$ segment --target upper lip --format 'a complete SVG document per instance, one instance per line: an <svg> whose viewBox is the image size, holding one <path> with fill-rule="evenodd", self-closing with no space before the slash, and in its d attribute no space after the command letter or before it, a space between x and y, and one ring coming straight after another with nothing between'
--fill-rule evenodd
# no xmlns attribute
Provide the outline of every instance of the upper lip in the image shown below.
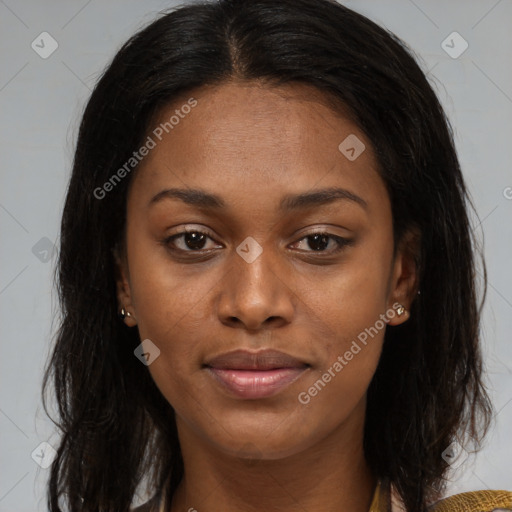
<svg viewBox="0 0 512 512"><path fill-rule="evenodd" d="M308 364L290 355L280 351L269 349L254 352L243 350L236 350L221 354L208 360L204 366L220 369L243 370L267 370L283 368L298 368L310 366Z"/></svg>

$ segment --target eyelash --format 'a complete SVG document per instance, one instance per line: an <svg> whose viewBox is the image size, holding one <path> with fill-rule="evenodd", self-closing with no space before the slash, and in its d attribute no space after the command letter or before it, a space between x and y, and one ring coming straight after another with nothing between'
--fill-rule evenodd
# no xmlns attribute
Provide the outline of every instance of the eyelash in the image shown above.
<svg viewBox="0 0 512 512"><path fill-rule="evenodd" d="M353 240L348 239L322 231L309 233L301 238L296 243L300 242L311 236L318 235L325 236L333 240L337 243L337 248L330 251L316 251L312 250L308 251L301 251L301 252L317 254L327 254L331 255L336 254L343 250L347 246L352 245ZM202 235L205 235L212 240L213 239L207 232L195 229L190 230L186 230L166 238L162 242L168 249L174 252L187 253L193 253L198 254L211 252L213 250L185 250L172 247L172 243L177 239L187 234L194 233Z"/></svg>

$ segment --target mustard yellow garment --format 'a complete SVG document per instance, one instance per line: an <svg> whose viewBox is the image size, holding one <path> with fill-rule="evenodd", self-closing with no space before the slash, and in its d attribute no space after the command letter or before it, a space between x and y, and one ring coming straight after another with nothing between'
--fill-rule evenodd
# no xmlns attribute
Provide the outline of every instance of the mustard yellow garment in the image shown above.
<svg viewBox="0 0 512 512"><path fill-rule="evenodd" d="M433 505L430 510L437 512L490 512L497 509L508 510L512 510L512 492L497 490L483 490L479 491L467 492L449 497Z"/></svg>
<svg viewBox="0 0 512 512"><path fill-rule="evenodd" d="M499 490L482 490L462 493L440 500L429 507L429 512L491 512L501 510L512 510L512 492ZM392 512L391 501L391 495L389 486L381 482L379 482L376 488L370 508L368 512Z"/></svg>

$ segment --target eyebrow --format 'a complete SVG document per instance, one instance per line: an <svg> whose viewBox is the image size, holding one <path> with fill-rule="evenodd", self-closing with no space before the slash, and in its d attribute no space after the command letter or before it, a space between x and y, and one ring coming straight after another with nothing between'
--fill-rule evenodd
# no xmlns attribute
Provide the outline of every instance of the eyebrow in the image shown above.
<svg viewBox="0 0 512 512"><path fill-rule="evenodd" d="M362 207L366 209L368 205L364 199L357 195L343 188L325 188L295 195L289 194L283 197L279 206L279 211L294 211L311 207L326 205L338 200L348 200L354 202ZM178 199L187 204L198 207L218 210L224 208L226 205L225 201L218 195L206 192L200 189L189 189L171 188L160 191L149 201L149 207L165 199Z"/></svg>

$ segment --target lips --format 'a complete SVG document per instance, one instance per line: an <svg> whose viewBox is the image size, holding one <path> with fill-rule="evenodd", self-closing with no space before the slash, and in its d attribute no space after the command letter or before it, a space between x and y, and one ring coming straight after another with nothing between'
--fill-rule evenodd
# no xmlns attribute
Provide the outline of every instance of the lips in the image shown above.
<svg viewBox="0 0 512 512"><path fill-rule="evenodd" d="M310 365L285 353L274 350L263 350L256 352L252 352L244 350L236 350L215 357L207 361L204 367L213 378L216 383L220 384L223 390L231 396L248 399L255 399L269 397L278 393L302 376Z"/></svg>
<svg viewBox="0 0 512 512"><path fill-rule="evenodd" d="M246 370L269 370L283 368L300 368L309 365L285 353L274 350L263 350L256 352L251 352L244 350L237 350L214 357L207 362L205 366L221 369Z"/></svg>

